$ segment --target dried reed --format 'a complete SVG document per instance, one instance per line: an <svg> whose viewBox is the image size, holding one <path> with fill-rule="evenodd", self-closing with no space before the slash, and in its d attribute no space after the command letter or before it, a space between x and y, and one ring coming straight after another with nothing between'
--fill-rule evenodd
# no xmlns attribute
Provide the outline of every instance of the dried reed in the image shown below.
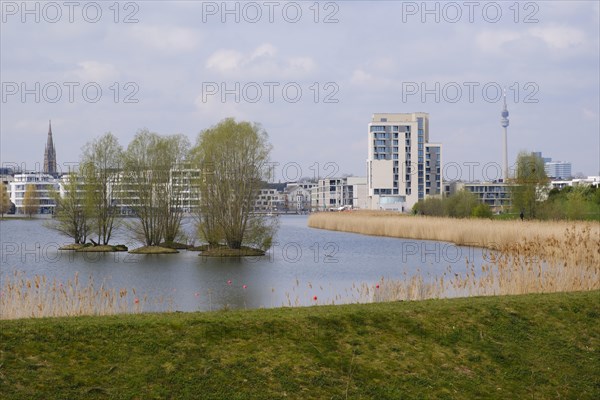
<svg viewBox="0 0 600 400"><path fill-rule="evenodd" d="M146 295L139 299L134 288L130 292L126 289L110 289L105 287L104 283L97 287L91 275L86 284L82 284L77 273L64 284L55 278L50 281L44 276L36 275L32 278L25 277L24 273L15 271L12 276L4 277L0 291L0 319L10 319L36 317L46 317L92 315L105 315L121 313L131 313L141 312L144 304L147 300Z"/></svg>

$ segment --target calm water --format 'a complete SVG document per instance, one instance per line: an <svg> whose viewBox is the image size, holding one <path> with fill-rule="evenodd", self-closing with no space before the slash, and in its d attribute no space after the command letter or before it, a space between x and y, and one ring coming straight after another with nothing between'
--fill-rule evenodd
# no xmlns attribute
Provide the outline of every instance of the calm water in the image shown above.
<svg viewBox="0 0 600 400"><path fill-rule="evenodd" d="M58 251L59 246L70 241L46 227L48 220L7 220L0 222L1 256L0 275L2 279L18 270L28 276L41 275L65 282L79 272L80 280L85 282L91 276L97 285L103 281L106 287L135 289L140 297L147 296L148 300L142 307L146 311L178 310L187 311L232 308L251 308L332 303L339 304L361 300L358 288L365 285L372 287L382 279L403 279L406 275L421 274L427 279L442 273L449 265L456 274L465 271L465 257L479 265L483 260L482 250L437 242L375 237L307 228L307 216L282 216L275 245L266 256L240 259L203 258L199 253L183 251L172 255L135 255L124 253L97 254ZM127 244L132 249L138 244L127 239L127 232L120 228L111 242ZM185 229L192 233L193 229L191 221L187 221Z"/></svg>

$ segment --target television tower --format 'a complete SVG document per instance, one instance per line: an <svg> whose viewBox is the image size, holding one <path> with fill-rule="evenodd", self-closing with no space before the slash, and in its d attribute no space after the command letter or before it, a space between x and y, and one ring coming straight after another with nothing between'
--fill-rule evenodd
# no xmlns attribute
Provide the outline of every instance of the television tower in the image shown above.
<svg viewBox="0 0 600 400"><path fill-rule="evenodd" d="M509 176L508 165L507 142L507 128L509 125L509 113L507 109L506 98L506 89L504 89L503 99L504 101L503 105L503 109L501 113L501 126L503 127L504 135L503 163L503 181L507 183Z"/></svg>

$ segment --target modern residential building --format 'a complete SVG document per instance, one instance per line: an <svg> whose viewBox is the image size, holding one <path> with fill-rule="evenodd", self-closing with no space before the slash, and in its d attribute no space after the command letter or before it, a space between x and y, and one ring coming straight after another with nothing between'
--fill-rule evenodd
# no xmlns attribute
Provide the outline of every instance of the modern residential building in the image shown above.
<svg viewBox="0 0 600 400"><path fill-rule="evenodd" d="M294 212L303 213L309 212L311 209L311 196L312 188L318 185L314 182L306 181L288 183L286 187L287 201L286 206L287 210Z"/></svg>
<svg viewBox="0 0 600 400"><path fill-rule="evenodd" d="M511 196L510 191L510 185L502 182L468 182L454 181L444 183L444 195L449 196L463 189L468 191L476 195L481 203L487 204L493 212L507 211L510 207Z"/></svg>
<svg viewBox="0 0 600 400"><path fill-rule="evenodd" d="M14 181L10 182L10 196L11 202L15 204L17 214L24 214L23 207L23 200L28 187L33 187L34 198L39 202L39 208L38 213L43 214L51 214L54 212L55 202L53 194L59 192L59 186L57 181L52 175L36 172L34 173L14 174Z"/></svg>
<svg viewBox="0 0 600 400"><path fill-rule="evenodd" d="M311 210L316 211L338 210L342 208L355 209L362 209L367 208L367 177L345 177L343 178L332 178L320 179L317 184L312 188L311 197Z"/></svg>
<svg viewBox="0 0 600 400"><path fill-rule="evenodd" d="M254 204L254 212L267 212L269 213L286 211L287 195L284 193L286 184L278 183L279 184L269 183L263 188L261 188Z"/></svg>
<svg viewBox="0 0 600 400"><path fill-rule="evenodd" d="M577 178L569 180L552 180L550 183L550 188L564 189L564 187L571 186L587 185L589 186L600 187L600 176L589 176L585 178Z"/></svg>
<svg viewBox="0 0 600 400"><path fill-rule="evenodd" d="M368 199L368 208L394 210L406 212L410 210L415 203L428 196L442 195L442 177L441 173L442 157L442 145L429 142L429 117L427 113L417 112L414 113L379 113L373 114L372 120L368 125L367 193Z"/></svg>

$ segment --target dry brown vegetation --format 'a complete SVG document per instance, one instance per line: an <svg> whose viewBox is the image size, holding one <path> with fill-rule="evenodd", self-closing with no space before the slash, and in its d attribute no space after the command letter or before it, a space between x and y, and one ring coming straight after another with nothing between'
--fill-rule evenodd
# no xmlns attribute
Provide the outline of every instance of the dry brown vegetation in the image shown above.
<svg viewBox="0 0 600 400"><path fill-rule="evenodd" d="M535 239L544 241L551 238L561 238L567 230L572 227L579 229L589 229L596 242L600 239L600 224L596 222L538 221L470 219L418 216L411 216L388 212L366 211L355 211L353 212L325 212L313 214L309 217L308 226L315 228L356 233L369 235L451 242L460 245L494 248Z"/></svg>
<svg viewBox="0 0 600 400"><path fill-rule="evenodd" d="M107 315L123 313L141 312L143 304L147 301L146 296L138 296L135 289L110 289L101 284L98 288L91 276L83 285L79 279L78 273L64 284L55 279L50 280L43 276L37 275L32 278L26 278L21 272L14 272L14 274L3 279L3 283L0 292L0 319L11 319L22 318L91 315Z"/></svg>
<svg viewBox="0 0 600 400"><path fill-rule="evenodd" d="M377 287L363 285L359 290L361 299L369 301L417 300L429 298L537 293L594 290L600 289L600 225L596 222L504 221L401 216L397 214L373 212L355 212L351 213L322 213L312 215L309 220L310 227L391 237L446 241L458 244L488 248L484 264L477 266L471 260L465 259L467 273L458 274L449 266L443 274L432 277L424 277L421 273L399 280L382 280Z"/></svg>

